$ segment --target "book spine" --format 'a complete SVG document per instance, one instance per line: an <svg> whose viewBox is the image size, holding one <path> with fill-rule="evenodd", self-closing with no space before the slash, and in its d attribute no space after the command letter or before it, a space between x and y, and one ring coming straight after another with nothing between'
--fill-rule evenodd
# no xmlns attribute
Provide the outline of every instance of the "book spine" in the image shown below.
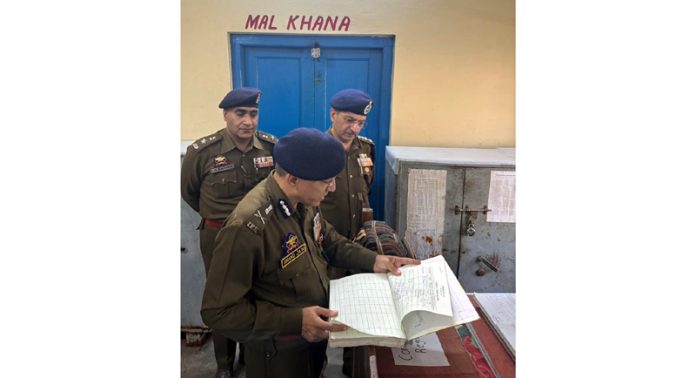
<svg viewBox="0 0 696 378"><path fill-rule="evenodd" d="M462 345L466 350L470 357L476 370L480 377L491 378L499 378L500 376L494 368L491 360L476 333L473 327L469 324L463 325L465 326L457 327L457 331L462 341Z"/></svg>

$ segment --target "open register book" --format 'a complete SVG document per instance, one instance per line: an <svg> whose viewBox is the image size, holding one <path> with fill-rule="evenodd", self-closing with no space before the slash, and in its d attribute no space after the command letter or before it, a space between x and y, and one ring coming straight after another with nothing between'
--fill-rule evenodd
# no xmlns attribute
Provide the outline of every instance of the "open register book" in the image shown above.
<svg viewBox="0 0 696 378"><path fill-rule="evenodd" d="M348 325L348 330L341 332L331 332L329 339L329 347L345 347L367 345L373 345L391 347L402 347L409 340L449 327L473 321L480 318L454 274L441 255L422 261L420 265L401 267L401 276L383 273L362 273L330 281L330 308L338 311L338 316L331 319L331 322Z"/></svg>

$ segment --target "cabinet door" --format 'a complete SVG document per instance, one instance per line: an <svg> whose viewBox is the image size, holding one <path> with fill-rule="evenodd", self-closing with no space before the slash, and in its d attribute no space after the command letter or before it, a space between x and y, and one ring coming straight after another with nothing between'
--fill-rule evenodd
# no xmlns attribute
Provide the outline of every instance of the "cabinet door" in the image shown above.
<svg viewBox="0 0 696 378"><path fill-rule="evenodd" d="M461 231L459 235L460 257L458 278L467 292L515 292L515 223L505 222L489 222L490 212L471 211L462 213ZM466 168L464 176L463 207L472 210L482 209L488 205L492 171L514 171L514 168ZM497 267L497 273L479 259L485 259ZM473 234L466 232L473 225Z"/></svg>

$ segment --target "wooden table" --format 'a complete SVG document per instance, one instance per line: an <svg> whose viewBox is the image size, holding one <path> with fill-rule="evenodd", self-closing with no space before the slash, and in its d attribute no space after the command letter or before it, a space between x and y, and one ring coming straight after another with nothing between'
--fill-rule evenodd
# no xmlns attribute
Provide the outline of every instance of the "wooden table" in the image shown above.
<svg viewBox="0 0 696 378"><path fill-rule="evenodd" d="M477 304L472 298L472 303L478 312L481 318L469 324L458 332L455 327L442 330L437 333L450 366L442 367L396 366L390 348L369 346L355 348L355 356L353 362L353 378L374 377L388 378L407 377L421 377L442 378L461 377L466 378L493 377L510 378L515 377L515 360L507 351L485 318ZM482 344L483 348L475 348L478 343ZM472 334L477 341L472 342Z"/></svg>

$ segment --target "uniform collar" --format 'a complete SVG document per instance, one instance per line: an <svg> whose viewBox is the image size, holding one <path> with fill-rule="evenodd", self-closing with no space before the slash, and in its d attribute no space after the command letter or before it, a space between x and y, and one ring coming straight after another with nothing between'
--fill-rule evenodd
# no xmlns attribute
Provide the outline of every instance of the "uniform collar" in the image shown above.
<svg viewBox="0 0 696 378"><path fill-rule="evenodd" d="M222 138L222 153L226 153L234 149L238 149L234 141L225 128L221 130ZM252 149L254 148L259 149L263 149L263 146L260 141L257 137L255 132L252 138Z"/></svg>
<svg viewBox="0 0 696 378"><path fill-rule="evenodd" d="M271 200L275 207L277 212L284 218L287 218L293 215L297 211L291 207L290 202L287 198L286 194L282 190L274 178L275 172L275 168L269 175L267 179L267 189ZM289 212L289 215L285 213L285 211L281 203L283 200Z"/></svg>

